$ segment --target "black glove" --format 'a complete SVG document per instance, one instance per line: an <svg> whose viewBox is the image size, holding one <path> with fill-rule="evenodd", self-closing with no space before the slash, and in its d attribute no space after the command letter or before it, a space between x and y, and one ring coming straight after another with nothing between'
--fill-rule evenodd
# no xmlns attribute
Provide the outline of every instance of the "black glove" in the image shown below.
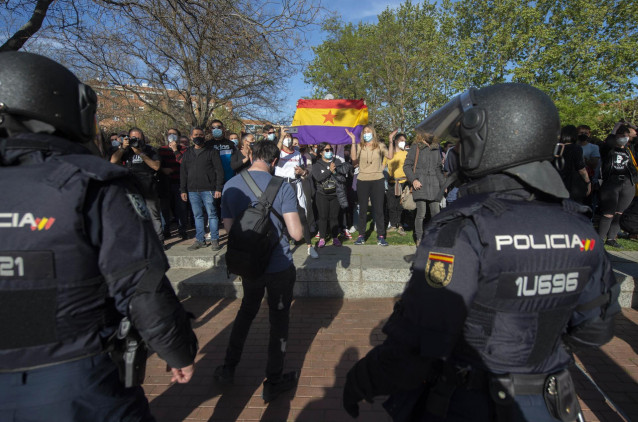
<svg viewBox="0 0 638 422"><path fill-rule="evenodd" d="M367 363L366 358L363 358L348 372L343 394L343 405L348 414L354 418L358 417L359 411L358 402L364 399L370 403L373 403L373 389L366 365Z"/></svg>

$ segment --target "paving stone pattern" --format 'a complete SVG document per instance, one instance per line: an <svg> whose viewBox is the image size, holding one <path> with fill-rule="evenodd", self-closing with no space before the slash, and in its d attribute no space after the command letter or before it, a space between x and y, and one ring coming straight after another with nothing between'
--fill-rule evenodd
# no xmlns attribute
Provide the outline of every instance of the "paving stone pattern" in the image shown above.
<svg viewBox="0 0 638 422"><path fill-rule="evenodd" d="M297 391L285 393L266 406L261 398L269 329L267 307L265 301L252 326L242 359L236 371L235 384L226 388L219 388L212 379L214 368L222 363L232 324L240 303L239 299L200 297L184 299L184 306L198 317L194 324L200 343L200 350L197 358L195 375L188 385L170 384L170 375L166 370L166 366L155 354L149 358L144 388L158 422L199 421L336 421L353 421L341 407L341 396L346 373L356 361L385 338L380 329L391 312L395 298L372 299L301 298L294 301L291 311L290 330L285 370L302 370ZM638 421L638 311L626 308L618 318L617 337L599 351L594 350L579 354L579 362L613 400L634 421ZM584 376L574 370L577 389L587 421L623 421ZM381 406L383 399L377 399L374 404L361 403L360 421L391 421Z"/></svg>

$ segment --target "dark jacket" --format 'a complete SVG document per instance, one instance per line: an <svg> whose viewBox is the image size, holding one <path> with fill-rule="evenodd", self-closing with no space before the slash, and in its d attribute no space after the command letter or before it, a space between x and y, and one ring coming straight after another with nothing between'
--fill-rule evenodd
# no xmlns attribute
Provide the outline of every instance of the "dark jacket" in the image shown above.
<svg viewBox="0 0 638 422"><path fill-rule="evenodd" d="M246 157L243 154L239 149L235 149L232 153L230 163L232 170L234 170L237 175L243 170L248 168L252 165L249 159L245 164L243 161Z"/></svg>
<svg viewBox="0 0 638 422"><path fill-rule="evenodd" d="M346 186L347 176L353 172L353 167L350 163L344 162L336 157L334 161L336 166L334 174L329 171L330 164L320 159L318 159L313 165L311 175L315 182L316 190L319 194L330 195L336 195L341 208L348 208L348 199ZM322 183L330 177L332 177L336 182L336 190L334 193L330 194L325 193L322 188Z"/></svg>
<svg viewBox="0 0 638 422"><path fill-rule="evenodd" d="M424 143L414 143L408 152L403 168L405 174L409 182L412 183L417 179L422 185L421 189L412 191L414 200L436 200L445 179L442 169L442 164L439 145L435 144L428 146ZM413 171L417 148L419 151L418 161L416 167L416 171Z"/></svg>
<svg viewBox="0 0 638 422"><path fill-rule="evenodd" d="M219 153L215 148L204 148L197 153L194 146L188 149L182 158L181 171L180 189L182 193L210 191L222 191L224 182L224 171Z"/></svg>

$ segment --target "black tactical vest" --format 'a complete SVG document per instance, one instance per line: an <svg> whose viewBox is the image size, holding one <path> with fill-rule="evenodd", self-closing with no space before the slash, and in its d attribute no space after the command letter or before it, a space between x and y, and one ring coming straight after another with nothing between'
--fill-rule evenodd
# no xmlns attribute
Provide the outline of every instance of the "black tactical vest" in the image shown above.
<svg viewBox="0 0 638 422"><path fill-rule="evenodd" d="M574 202L553 203L507 199L497 199L493 196L485 196L467 208L459 207L456 212L472 219L483 245L479 278L479 288L468 314L464 329L464 340L452 354L458 360L476 364L494 373L548 373L566 367L571 358L561 343L561 336L586 284L596 277L601 278L601 270L591 266L599 261L601 243L590 223L581 213L581 208ZM482 362L474 362L477 351Z"/></svg>
<svg viewBox="0 0 638 422"><path fill-rule="evenodd" d="M98 250L90 244L84 233L83 208L90 180L106 181L126 176L128 172L92 155L56 155L47 158L44 162L0 167L0 195L3 199L0 205L0 307L0 372L39 367L101 353L104 348L99 332L103 328L107 294L106 285L97 267Z"/></svg>

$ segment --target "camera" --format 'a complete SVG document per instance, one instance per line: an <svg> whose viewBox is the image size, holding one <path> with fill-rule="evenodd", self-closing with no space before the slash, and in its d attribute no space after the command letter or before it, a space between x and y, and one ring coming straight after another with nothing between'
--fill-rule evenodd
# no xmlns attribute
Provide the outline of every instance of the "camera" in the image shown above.
<svg viewBox="0 0 638 422"><path fill-rule="evenodd" d="M129 140L129 145L134 148L138 148L140 147L141 141L139 138L135 137L130 137Z"/></svg>

